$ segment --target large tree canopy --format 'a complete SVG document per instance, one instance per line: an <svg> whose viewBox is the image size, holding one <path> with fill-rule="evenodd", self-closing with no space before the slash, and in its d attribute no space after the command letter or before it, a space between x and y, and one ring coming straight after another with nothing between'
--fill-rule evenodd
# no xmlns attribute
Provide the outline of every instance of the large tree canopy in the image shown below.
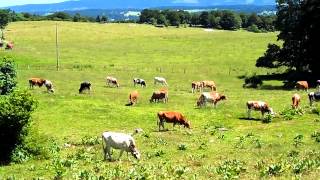
<svg viewBox="0 0 320 180"><path fill-rule="evenodd" d="M318 43L320 42L319 36L320 28L320 0L277 0L277 15L278 17L276 23L277 29L281 31L278 37L278 41L283 41L282 47L274 44L270 44L265 54L257 60L256 66L259 67L276 68L281 66L285 66L289 68L289 70L294 70L298 72L305 72L319 75L320 73L319 69L320 55L319 47Z"/></svg>

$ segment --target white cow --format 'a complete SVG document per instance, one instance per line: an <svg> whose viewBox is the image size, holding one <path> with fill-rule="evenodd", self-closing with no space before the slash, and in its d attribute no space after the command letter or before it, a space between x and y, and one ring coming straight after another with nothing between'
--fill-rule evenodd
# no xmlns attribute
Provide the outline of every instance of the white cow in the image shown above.
<svg viewBox="0 0 320 180"><path fill-rule="evenodd" d="M51 81L47 80L45 80L44 84L47 89L48 92L50 92L54 93L53 83Z"/></svg>
<svg viewBox="0 0 320 180"><path fill-rule="evenodd" d="M110 84L115 86L118 87L119 87L119 84L116 78L109 76L107 76L106 79L106 83L109 87L110 85Z"/></svg>
<svg viewBox="0 0 320 180"><path fill-rule="evenodd" d="M127 134L114 132L104 132L102 135L102 143L104 154L104 158L106 161L106 155L110 161L112 159L111 154L111 148L118 149L122 150L120 151L119 160L125 150L128 154L130 152L136 159L140 159L140 154L137 148L136 147L135 142L132 136ZM104 145L103 143L105 143L105 147Z"/></svg>
<svg viewBox="0 0 320 180"><path fill-rule="evenodd" d="M207 102L213 103L214 107L216 107L218 102L223 100L227 100L227 97L225 95L215 92L203 92L200 96L197 102L197 106L200 107L205 106Z"/></svg>
<svg viewBox="0 0 320 180"><path fill-rule="evenodd" d="M159 83L163 85L168 86L166 79L162 77L155 77L154 80L154 84L155 86L158 82Z"/></svg>

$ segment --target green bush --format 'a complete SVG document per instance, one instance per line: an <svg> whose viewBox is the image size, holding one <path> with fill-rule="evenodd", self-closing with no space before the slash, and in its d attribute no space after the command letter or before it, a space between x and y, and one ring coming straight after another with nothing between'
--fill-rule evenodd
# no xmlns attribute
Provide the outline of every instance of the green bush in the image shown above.
<svg viewBox="0 0 320 180"><path fill-rule="evenodd" d="M15 88L17 83L16 78L16 73L13 61L9 59L4 58L0 64L0 93L1 95L5 95L11 93L14 89Z"/></svg>
<svg viewBox="0 0 320 180"><path fill-rule="evenodd" d="M282 115L285 120L290 120L294 119L296 115L299 115L300 116L304 114L304 110L302 108L298 108L294 109L290 107L291 108L288 108L284 109L281 113L280 111L280 115Z"/></svg>
<svg viewBox="0 0 320 180"><path fill-rule="evenodd" d="M258 26L254 24L250 26L246 29L250 32L259 33L262 31L258 28Z"/></svg>
<svg viewBox="0 0 320 180"><path fill-rule="evenodd" d="M6 163L10 160L10 156L14 149L22 145L28 132L28 128L31 122L31 113L35 110L37 103L29 93L25 92L16 91L11 94L7 96L0 96L0 155L1 153L0 160L1 163Z"/></svg>

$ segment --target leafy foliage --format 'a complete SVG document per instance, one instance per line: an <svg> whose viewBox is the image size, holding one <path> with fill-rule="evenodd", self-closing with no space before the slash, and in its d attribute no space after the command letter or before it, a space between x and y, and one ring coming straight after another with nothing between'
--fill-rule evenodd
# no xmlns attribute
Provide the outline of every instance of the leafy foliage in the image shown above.
<svg viewBox="0 0 320 180"><path fill-rule="evenodd" d="M0 97L0 152L1 156L0 158L0 162L8 162L8 161L13 150L20 145L22 145L28 132L28 128L31 122L31 113L35 110L37 103L29 93L16 91L11 94L7 96Z"/></svg>
<svg viewBox="0 0 320 180"><path fill-rule="evenodd" d="M227 160L223 162L222 162L216 169L217 174L222 175L224 179L230 179L239 178L239 176L241 173L246 171L245 164L244 162L237 160Z"/></svg>
<svg viewBox="0 0 320 180"><path fill-rule="evenodd" d="M17 82L16 81L16 73L13 61L12 61L9 59L4 58L0 64L0 94L3 95L8 94L12 92L16 86Z"/></svg>

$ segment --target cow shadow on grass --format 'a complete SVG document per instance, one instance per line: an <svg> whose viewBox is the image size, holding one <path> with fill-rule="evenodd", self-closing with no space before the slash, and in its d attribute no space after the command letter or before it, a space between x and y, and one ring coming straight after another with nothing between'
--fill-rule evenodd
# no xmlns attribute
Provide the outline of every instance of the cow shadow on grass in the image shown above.
<svg viewBox="0 0 320 180"><path fill-rule="evenodd" d="M239 120L243 120L252 121L261 121L261 119L259 118L252 118L244 117L240 117Z"/></svg>

